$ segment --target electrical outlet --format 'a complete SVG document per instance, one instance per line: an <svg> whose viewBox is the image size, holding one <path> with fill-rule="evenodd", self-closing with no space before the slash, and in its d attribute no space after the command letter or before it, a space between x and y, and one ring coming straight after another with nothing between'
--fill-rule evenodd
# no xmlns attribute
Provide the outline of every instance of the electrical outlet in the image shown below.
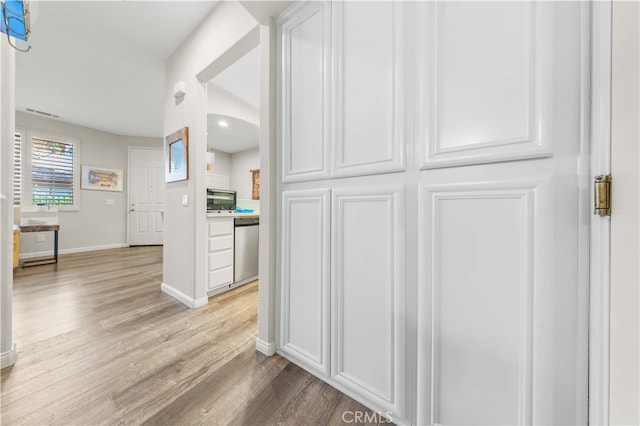
<svg viewBox="0 0 640 426"><path fill-rule="evenodd" d="M37 234L36 237L36 241L39 242L44 242L45 240L45 235L43 234Z"/></svg>
<svg viewBox="0 0 640 426"><path fill-rule="evenodd" d="M105 202L106 205L113 206L115 204L114 199L106 199Z"/></svg>

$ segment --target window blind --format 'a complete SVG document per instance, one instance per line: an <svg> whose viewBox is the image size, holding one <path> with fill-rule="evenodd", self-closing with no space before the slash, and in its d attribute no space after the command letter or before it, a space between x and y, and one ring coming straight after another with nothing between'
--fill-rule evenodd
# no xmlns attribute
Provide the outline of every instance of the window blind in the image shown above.
<svg viewBox="0 0 640 426"><path fill-rule="evenodd" d="M22 163L21 159L22 153L21 143L22 139L22 135L19 133L14 133L13 161L14 165L13 174L13 205L20 205L21 194L22 176Z"/></svg>
<svg viewBox="0 0 640 426"><path fill-rule="evenodd" d="M74 205L74 144L48 140L33 137L32 142L32 200L33 204L57 205L61 206Z"/></svg>

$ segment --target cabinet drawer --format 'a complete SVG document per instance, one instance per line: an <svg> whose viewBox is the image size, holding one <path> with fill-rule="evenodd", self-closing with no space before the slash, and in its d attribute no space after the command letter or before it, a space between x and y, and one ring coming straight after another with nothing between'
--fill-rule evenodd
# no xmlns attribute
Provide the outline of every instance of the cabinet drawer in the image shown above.
<svg viewBox="0 0 640 426"><path fill-rule="evenodd" d="M210 271L233 266L233 250L224 250L226 251L221 251L209 254L209 269Z"/></svg>
<svg viewBox="0 0 640 426"><path fill-rule="evenodd" d="M230 267L225 268L209 272L209 278L208 282L209 286L209 290L224 285L232 284L233 280L233 269L234 268Z"/></svg>
<svg viewBox="0 0 640 426"><path fill-rule="evenodd" d="M226 235L224 236L218 236L209 238L209 252L224 250L233 248L233 235Z"/></svg>
<svg viewBox="0 0 640 426"><path fill-rule="evenodd" d="M232 218L227 219L217 219L209 222L209 236L219 236L229 234L233 234L234 228L234 223Z"/></svg>

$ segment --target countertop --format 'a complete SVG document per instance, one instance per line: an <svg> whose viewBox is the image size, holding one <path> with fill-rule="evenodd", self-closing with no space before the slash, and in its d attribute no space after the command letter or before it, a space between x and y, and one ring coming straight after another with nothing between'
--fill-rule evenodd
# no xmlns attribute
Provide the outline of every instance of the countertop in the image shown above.
<svg viewBox="0 0 640 426"><path fill-rule="evenodd" d="M40 224L36 225L20 225L20 231L24 233L35 232L36 232L59 231L60 227L58 224Z"/></svg>
<svg viewBox="0 0 640 426"><path fill-rule="evenodd" d="M232 211L218 211L216 212L207 213L207 218L223 218L230 217L235 218L239 217L246 218L259 218L259 212L245 213L239 213Z"/></svg>

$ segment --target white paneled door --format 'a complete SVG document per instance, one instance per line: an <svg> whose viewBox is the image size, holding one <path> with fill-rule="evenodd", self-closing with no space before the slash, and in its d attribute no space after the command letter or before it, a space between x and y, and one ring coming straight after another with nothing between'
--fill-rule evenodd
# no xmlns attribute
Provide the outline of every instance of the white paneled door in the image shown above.
<svg viewBox="0 0 640 426"><path fill-rule="evenodd" d="M421 90L416 115L419 126L416 141L422 153L419 216L420 234L418 300L419 372L418 421L427 424L584 424L587 419L587 293L588 192L581 192L586 180L580 174L589 159L583 132L586 52L581 41L588 7L577 2L434 2L417 5L416 22L420 22L416 53L420 56L418 72Z"/></svg>
<svg viewBox="0 0 640 426"><path fill-rule="evenodd" d="M589 71L590 7L588 3L539 1L329 2L298 3L279 19L282 151L279 352L396 423L435 425L484 425L587 424L587 367L589 196Z"/></svg>
<svg viewBox="0 0 640 426"><path fill-rule="evenodd" d="M163 245L164 184L164 158L162 149L132 148L129 151L128 207L129 245Z"/></svg>

